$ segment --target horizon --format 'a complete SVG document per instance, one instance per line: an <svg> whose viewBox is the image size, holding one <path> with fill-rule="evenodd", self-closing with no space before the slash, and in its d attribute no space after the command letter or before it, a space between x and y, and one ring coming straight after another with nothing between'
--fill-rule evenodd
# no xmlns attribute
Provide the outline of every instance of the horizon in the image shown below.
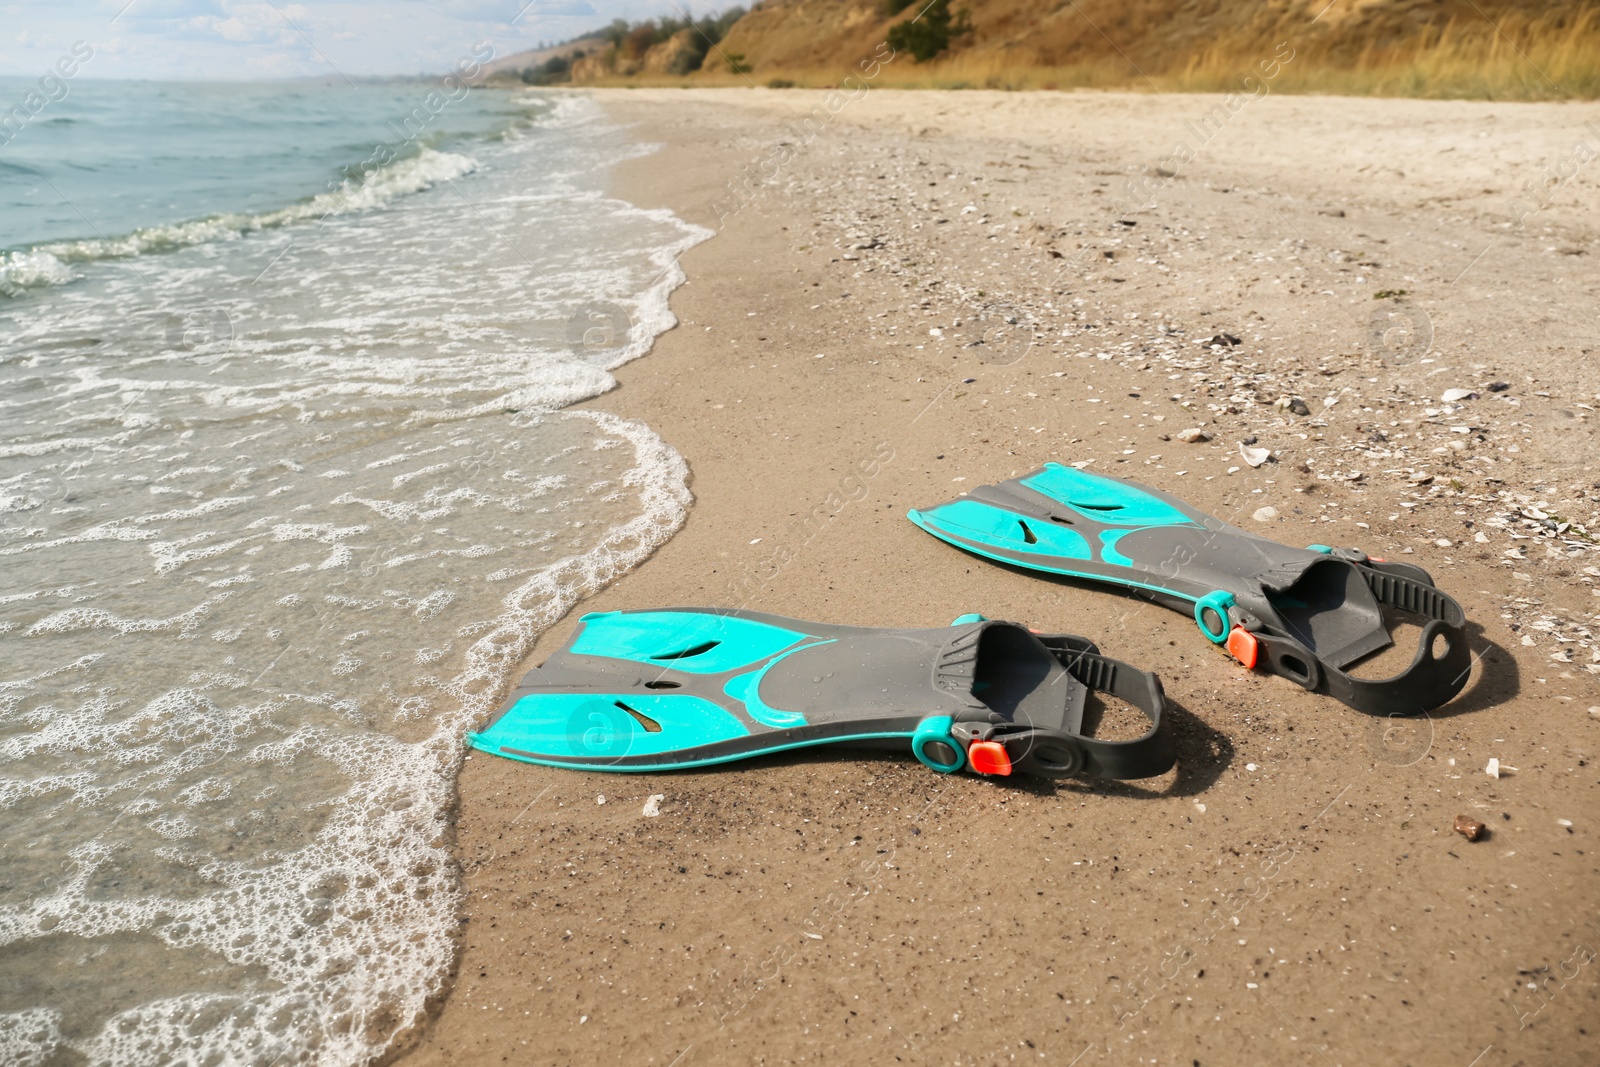
<svg viewBox="0 0 1600 1067"><path fill-rule="evenodd" d="M0 7L17 31L0 36L0 77L33 80L49 73L80 41L94 51L79 67L78 79L105 81L254 83L322 79L343 81L444 76L483 40L493 45L495 59L580 37L620 18L631 22L668 17L708 18L736 5L732 0L448 0L437 7L413 0L390 6L354 0L315 7L265 0L102 0L65 9L36 0L14 0Z"/></svg>

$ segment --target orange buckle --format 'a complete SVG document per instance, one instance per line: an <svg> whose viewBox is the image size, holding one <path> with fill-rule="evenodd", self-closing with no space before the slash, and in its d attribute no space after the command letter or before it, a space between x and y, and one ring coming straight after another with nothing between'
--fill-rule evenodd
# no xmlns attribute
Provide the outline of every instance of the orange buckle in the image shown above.
<svg viewBox="0 0 1600 1067"><path fill-rule="evenodd" d="M968 761L972 769L979 774L989 775L1008 776L1013 772L1011 760L1003 745L995 741L975 741L969 746L967 754Z"/></svg>
<svg viewBox="0 0 1600 1067"><path fill-rule="evenodd" d="M1240 663L1248 669L1252 669L1256 666L1259 656L1259 642L1253 634L1236 626L1230 633L1226 643L1227 651Z"/></svg>

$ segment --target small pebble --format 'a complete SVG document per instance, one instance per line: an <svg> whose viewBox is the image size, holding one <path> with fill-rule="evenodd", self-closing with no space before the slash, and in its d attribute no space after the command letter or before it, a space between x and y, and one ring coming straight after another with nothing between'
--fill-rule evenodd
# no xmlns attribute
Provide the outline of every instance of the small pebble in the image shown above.
<svg viewBox="0 0 1600 1067"><path fill-rule="evenodd" d="M1186 443L1198 443L1210 440L1210 436L1202 429L1196 427L1183 430L1175 435L1177 440Z"/></svg>
<svg viewBox="0 0 1600 1067"><path fill-rule="evenodd" d="M1278 512L1273 506L1265 506L1253 512L1253 518L1259 522L1267 522L1278 517Z"/></svg>
<svg viewBox="0 0 1600 1067"><path fill-rule="evenodd" d="M1473 390L1461 388L1452 388L1445 391L1441 396L1442 402L1451 403L1468 399L1475 399L1478 395Z"/></svg>
<svg viewBox="0 0 1600 1067"><path fill-rule="evenodd" d="M642 809L642 815L645 817L656 817L660 815L660 802L665 799L664 794L652 794L648 798Z"/></svg>
<svg viewBox="0 0 1600 1067"><path fill-rule="evenodd" d="M1453 826L1456 831L1470 841L1476 841L1485 829L1484 824L1473 819L1469 816L1462 814L1455 817Z"/></svg>

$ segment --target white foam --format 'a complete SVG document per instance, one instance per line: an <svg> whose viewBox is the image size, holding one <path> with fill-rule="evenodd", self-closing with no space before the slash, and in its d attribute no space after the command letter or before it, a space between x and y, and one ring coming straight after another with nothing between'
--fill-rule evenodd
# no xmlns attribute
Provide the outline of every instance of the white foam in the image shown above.
<svg viewBox="0 0 1600 1067"><path fill-rule="evenodd" d="M51 252L43 250L0 252L0 293L41 286L65 284L74 278L74 273L68 265Z"/></svg>
<svg viewBox="0 0 1600 1067"><path fill-rule="evenodd" d="M521 167L516 185L544 188L541 151L603 163L621 154L598 135L592 103L561 98L531 136L503 148L514 167L485 168L454 197L412 201L339 230L304 228L315 254L252 283L274 252L242 240L155 260L159 287L122 264L86 268L84 284L19 306L17 347L85 335L106 347L60 355L48 403L1 448L4 504L41 529L1 546L13 584L0 589L8 667L0 685L0 827L53 812L51 868L28 898L0 897L0 949L49 937L140 940L158 980L165 950L215 962L199 971L171 966L171 990L152 980L146 1002L114 1014L87 1000L99 1032L64 1043L50 1008L28 1015L21 1049L0 1044L0 1062L78 1053L96 1063L239 1062L354 1064L377 1058L443 986L452 959L459 892L448 830L464 730L480 724L510 687L534 638L576 603L643 560L684 522L690 500L684 460L647 427L602 412L558 410L615 386L608 369L639 355L674 321L667 305L679 253L711 232L577 188L534 205L482 193L471 183ZM136 344L140 309L160 302L151 330L160 335L168 308L203 302L233 277L234 346L224 361L198 364L159 336ZM565 332L539 329L597 297L625 307L634 325L598 366L575 358ZM548 234L591 236L596 248L552 242L546 259L470 258L498 224L534 211ZM387 251L437 235L468 258L416 267ZM27 479L41 469L58 475L49 498ZM95 506L80 519L63 502L72 492ZM72 569L95 541L94 574Z"/></svg>
<svg viewBox="0 0 1600 1067"><path fill-rule="evenodd" d="M140 229L123 237L57 242L25 251L0 253L0 291L63 284L77 276L68 264L141 255L222 240L235 240L246 234L378 208L398 198L471 173L479 164L474 158L423 147L418 155L399 160L367 175L363 182L344 181L340 187L277 210L254 214L224 213L192 221Z"/></svg>
<svg viewBox="0 0 1600 1067"><path fill-rule="evenodd" d="M459 904L445 830L462 732L492 710L534 638L578 601L640 562L683 523L690 498L683 459L647 428L600 412L563 414L628 442L634 462L621 479L636 493L643 513L609 531L596 547L542 567L504 599L500 616L483 621L462 670L438 688L453 700L438 709L432 733L415 744L373 733L352 734L306 725L281 740L256 745L247 756L252 763L297 766L313 751L337 765L350 782L314 841L274 865L216 859L201 872L223 888L200 899L96 900L87 887L112 853L93 843L73 851L74 873L55 893L25 909L0 908L0 944L50 932L92 939L154 929L170 946L205 950L238 964L265 968L274 988L238 1000L239 1026L217 1026L197 1036L182 1023L205 1008L205 998L184 997L147 1004L112 1017L95 1038L78 1049L96 1062L147 1063L186 1051L225 1050L246 1039L264 1042L268 1054L301 1055L300 1040L315 1037L311 1058L320 1063L357 1063L373 1056L417 1014L451 960L451 923ZM16 742L26 748L65 743L90 751L128 744L132 736L181 738L188 763L198 766L226 752L243 721L198 692L175 690L153 701L134 719L70 725ZM186 841L203 832L197 815L164 812L154 799L126 810L150 816L150 828L165 840ZM127 631L143 625L80 610L52 615L53 626L91 625ZM177 798L191 809L224 795L213 777L183 791ZM326 1024L331 1017L394 1020L379 1032ZM415 603L415 612L425 618L455 598L438 591ZM270 1017L295 1022L265 1034L252 1021ZM313 911L321 917L317 937L296 936ZM166 764L149 781L171 781L179 768ZM331 879L340 887L325 897L314 887Z"/></svg>
<svg viewBox="0 0 1600 1067"><path fill-rule="evenodd" d="M12 1067L39 1067L54 1058L64 1043L60 1028L61 1013L51 1009L36 1008L14 1013L0 1014L0 1062Z"/></svg>

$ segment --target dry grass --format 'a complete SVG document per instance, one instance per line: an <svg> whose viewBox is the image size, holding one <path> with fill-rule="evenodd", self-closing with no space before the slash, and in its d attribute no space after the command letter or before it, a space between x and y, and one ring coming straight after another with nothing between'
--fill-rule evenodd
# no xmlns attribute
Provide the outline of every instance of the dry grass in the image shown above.
<svg viewBox="0 0 1600 1067"><path fill-rule="evenodd" d="M1198 91L1240 90L1245 79L1285 41L1294 52L1269 85L1273 92L1516 100L1600 98L1600 7L1584 4L1542 5L1523 0L1337 0L1321 19L1313 18L1327 0L1229 4L1190 0L1078 0L1058 5L1031 0L967 0L975 29L935 61L918 65L904 55L882 68L872 84L905 88L992 88L1013 90L1091 88ZM618 77L595 84L764 86L776 79L807 87L836 86L879 46L893 21L862 0L773 0L737 24L722 47L743 54L755 69L748 75L730 74L712 53L705 71L686 77Z"/></svg>
<svg viewBox="0 0 1600 1067"><path fill-rule="evenodd" d="M1531 17L1517 13L1501 17L1497 27L1480 17L1468 21L1458 17L1439 28L1427 28L1412 38L1384 48L1369 41L1353 56L1340 56L1334 49L1313 44L1298 54L1273 83L1273 91L1357 95L1523 100L1544 99L1593 99L1600 96L1600 7L1574 13L1549 13ZM1255 59L1235 49L1208 51L1193 58L1182 71L1160 79L1165 89L1206 90L1233 88Z"/></svg>

